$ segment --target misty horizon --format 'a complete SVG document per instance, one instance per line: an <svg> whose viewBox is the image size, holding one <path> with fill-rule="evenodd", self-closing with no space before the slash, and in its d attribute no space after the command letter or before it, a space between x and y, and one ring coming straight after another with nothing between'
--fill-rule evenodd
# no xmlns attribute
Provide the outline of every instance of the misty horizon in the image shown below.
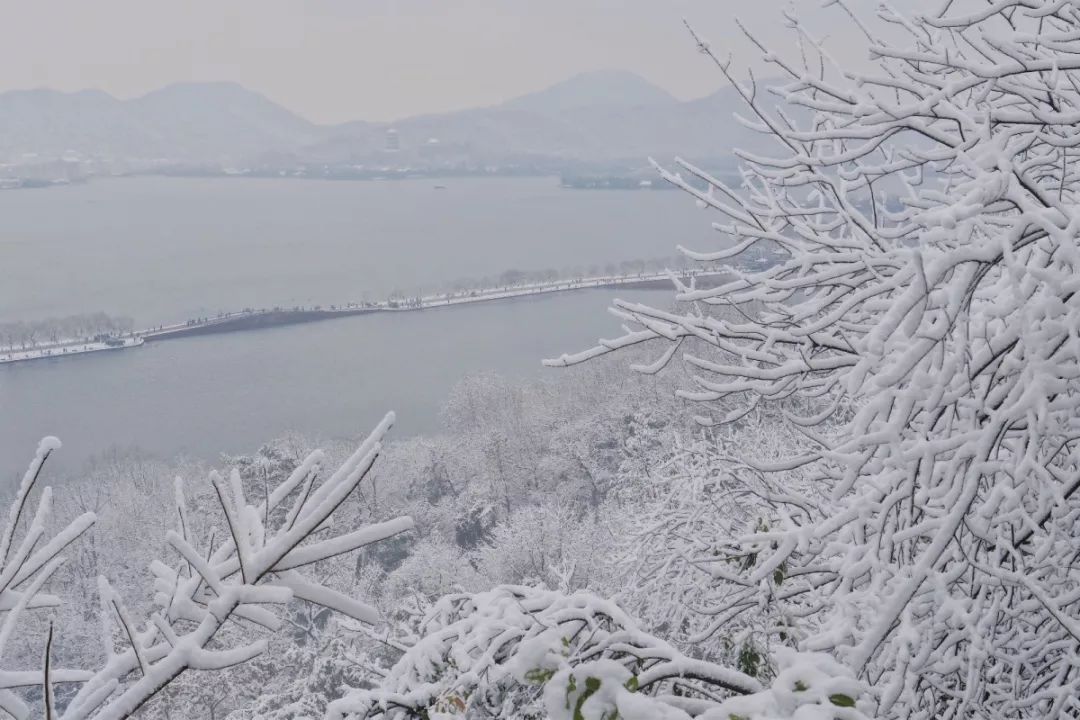
<svg viewBox="0 0 1080 720"><path fill-rule="evenodd" d="M449 109L436 109L385 119L371 120L358 117L329 122L321 122L308 116L301 110L275 100L268 95L238 80L225 78L209 80L180 80L166 83L133 95L118 95L100 87L86 87L75 89L63 89L46 85L31 87L0 90L0 96L25 94L54 93L65 96L100 95L119 102L138 100L172 88L199 87L234 87L252 93L268 100L315 126L326 127L361 122L376 125L390 125L400 121L432 115L440 115L476 109L495 108L513 101L550 90L580 79L602 78L619 76L632 77L670 96L674 102L687 103L708 98L722 91L728 86L724 83L718 83L713 89L689 96L682 96L658 83L653 82L636 72L623 68L602 68L577 72L539 87L517 91L486 104L472 105Z"/></svg>
<svg viewBox="0 0 1080 720"><path fill-rule="evenodd" d="M646 0L557 0L541 3L470 0L450 6L425 0L318 0L301 4L280 0L235 0L227 4L196 0L177 6L153 6L133 0L105 0L89 5L73 0L17 5L5 0L19 22L0 27L0 91L43 87L66 91L95 88L125 100L176 82L235 81L321 125L356 120L378 121L492 105L514 96L534 92L581 73L610 69L630 70L684 100L704 96L720 85L716 69L703 61L683 23L684 18L700 29L725 57L730 53L741 64L761 68L752 45L732 21L732 8L709 0L672 0L660 4ZM803 3L807 23L823 32L831 51L845 64L864 65L867 58L858 51L857 30L831 23L815 3ZM737 18L765 40L790 42L777 22L788 0L766 0L737 7Z"/></svg>

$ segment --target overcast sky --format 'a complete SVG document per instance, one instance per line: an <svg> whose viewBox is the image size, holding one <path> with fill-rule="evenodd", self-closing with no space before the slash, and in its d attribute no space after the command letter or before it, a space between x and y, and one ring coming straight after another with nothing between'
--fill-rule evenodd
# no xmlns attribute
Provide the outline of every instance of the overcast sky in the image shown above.
<svg viewBox="0 0 1080 720"><path fill-rule="evenodd" d="M863 55L850 56L861 45L839 20L837 10L822 11L818 0L543 0L0 0L5 20L0 26L0 90L41 87L71 90L97 87L120 97L131 97L175 81L231 80L239 82L315 121L376 120L489 104L550 85L579 72L600 69L630 69L683 98L704 95L722 82L691 43L680 20L684 15L721 51L729 49L741 58L753 55L731 21L736 14L769 41L790 49L793 35L782 28L781 10L791 4L831 33L829 44L840 57L857 63Z"/></svg>

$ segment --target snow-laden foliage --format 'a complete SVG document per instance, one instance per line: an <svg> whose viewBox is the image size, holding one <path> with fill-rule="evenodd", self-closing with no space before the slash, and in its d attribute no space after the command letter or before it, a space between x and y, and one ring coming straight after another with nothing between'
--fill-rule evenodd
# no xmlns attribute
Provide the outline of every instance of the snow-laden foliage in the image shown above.
<svg viewBox="0 0 1080 720"><path fill-rule="evenodd" d="M800 471L765 476L746 462L773 460L805 443L798 436L786 431L775 415L757 411L734 423L679 437L670 455L646 477L625 476L620 493L625 496L627 521L620 528L618 549L613 553L620 579L618 601L643 624L679 647L700 653L760 678L772 675L768 659L776 649L796 644L789 600L800 593L787 582L787 566L782 565L753 585L743 579L759 562L757 550L741 547L735 539L763 529L769 516L760 506L763 498L782 498L793 489L806 495L818 492L813 483Z"/></svg>
<svg viewBox="0 0 1080 720"><path fill-rule="evenodd" d="M17 539L31 500L31 495L49 456L61 446L57 438L49 437L42 441L12 501L0 541L0 609L3 613L3 621L0 625L0 661L9 642L27 611L54 607L61 602L58 597L43 592L45 585L63 562L61 554L65 548L91 528L95 520L94 513L83 513L50 539L46 526L52 511L52 488L45 488L40 494L36 510L21 539ZM51 718L54 684L60 682L84 682L92 676L88 671L52 667L50 651L53 634L50 626L44 661L39 669L18 671L0 667L0 710L17 720L30 717L31 709L12 689L30 687L40 688L47 695L46 706Z"/></svg>
<svg viewBox="0 0 1080 720"><path fill-rule="evenodd" d="M384 553L397 543L384 544L362 555L362 596L373 597L388 618L420 620L435 599L447 593L480 591L499 584L540 584L574 590L588 587L610 592L613 554L619 532L610 526L622 522L624 501L618 488L624 476L645 473L668 452L670 429L665 425L681 420L671 388L642 408L640 397L658 386L651 378L628 378L617 362L591 364L572 373L552 375L536 382L515 384L485 374L464 380L452 393L445 414L446 428L441 434L393 442L373 471L358 511L377 507L376 519L388 514L408 514L418 519L417 531L403 540L397 557Z"/></svg>
<svg viewBox="0 0 1080 720"><path fill-rule="evenodd" d="M447 596L438 602L421 625L421 637L390 670L378 689L354 692L331 705L329 718L455 718L478 717L565 720L620 718L624 720L688 720L692 716L714 720L764 720L783 717L859 720L868 704L865 686L829 657L789 652L781 654L782 669L772 687L763 687L755 678L720 665L685 655L667 643L643 631L615 603L585 592L567 593L501 585L484 593ZM738 700L721 701L717 695L735 692Z"/></svg>
<svg viewBox="0 0 1080 720"><path fill-rule="evenodd" d="M320 450L310 454L290 474L256 500L250 500L238 469L226 479L214 471L210 475L211 492L224 519L224 527L199 539L197 529L209 523L190 514L183 482L177 478L172 505L177 530L167 533L166 543L179 558L171 565L156 559L149 567L155 577L153 608L145 617L132 611L104 575L97 580L104 662L95 670L57 668L52 660L57 642L65 631L48 624L40 670L0 671L0 709L20 720L32 714L28 699L12 693L12 688L36 688L43 716L62 720L124 718L138 712L188 670L217 672L251 661L266 652L268 640L251 636L280 630L284 621L301 628L285 606L298 599L370 626L380 620L376 608L322 584L311 575L323 562L413 529L412 518L400 517L363 527L335 527L336 513L365 477L382 450L382 439L394 420L391 414L325 481L319 478L325 458ZM46 459L60 444L51 438L44 440L12 503L8 524L0 540L1 651L26 617L24 611L57 606L60 599L41 592L45 584L65 560L60 555L94 525L96 514L86 511L46 542L52 490L42 489L37 511L29 525L23 517ZM78 683L78 691L61 695L56 688Z"/></svg>
<svg viewBox="0 0 1080 720"><path fill-rule="evenodd" d="M910 17L884 6L876 24L857 17L841 1L829 4L863 31L875 68L867 72L834 64L826 49L789 15L797 43L786 52L763 48L764 61L787 79L771 90L736 81L730 64L699 39L699 46L737 86L751 110L748 122L778 141L774 158L743 154L742 184L733 188L688 163L663 176L724 217L716 226L732 243L728 250L688 253L701 261L732 260L762 244L773 248L779 262L763 272L731 272L730 281L714 289L679 286L678 298L693 305L686 313L621 302L613 310L631 326L627 335L552 364L571 364L624 347L655 342L668 345L656 363L638 368L652 373L679 355L696 376L682 396L706 406L702 422L728 422L769 403L815 447L780 460L753 464L762 477L751 512L767 519L761 529L731 539L758 561L732 582L746 599L769 591L767 579L782 570L802 649L828 652L873 686L882 717L1075 717L1080 691L1077 531L1080 520L1080 385L1080 217L1076 163L1080 114L1080 4L1072 0L949 0L938 12ZM768 476L800 467L823 493L776 492ZM738 598L711 611L719 622L737 608ZM743 309L743 319L715 316L716 307Z"/></svg>
<svg viewBox="0 0 1080 720"><path fill-rule="evenodd" d="M564 669L602 660L616 664L626 672L619 685L629 682L639 693L669 691L677 684L734 687L749 693L762 689L757 681L748 676L710 663L689 659L667 644L639 630L634 622L616 604L588 594L536 590L521 586L501 586L484 593L446 596L435 605L420 627L420 638L396 664L378 689L353 693L332 706L331 717L411 717L426 711L460 716L544 718L544 685Z"/></svg>

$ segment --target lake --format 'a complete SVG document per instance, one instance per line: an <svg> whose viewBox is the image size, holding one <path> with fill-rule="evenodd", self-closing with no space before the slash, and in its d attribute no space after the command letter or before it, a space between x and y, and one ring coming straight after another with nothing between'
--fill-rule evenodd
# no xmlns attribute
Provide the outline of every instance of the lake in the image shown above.
<svg viewBox="0 0 1080 720"><path fill-rule="evenodd" d="M0 322L100 311L133 317L139 327L252 306L331 304L384 297L395 290L442 286L456 279L494 276L508 269L542 270L672 255L677 244L713 248L720 242L690 198L676 192L563 190L554 179L466 179L445 181L446 190L435 190L431 181L349 182L299 180L122 178L50 190L0 192ZM0 474L15 478L43 434L56 434L66 443L55 465L68 472L111 447L134 447L165 458L182 452L200 458L250 451L290 430L331 437L361 435L389 408L399 412L398 436L436 430L439 410L453 384L471 372L490 371L524 379L542 372L540 358L590 346L598 337L618 335L618 324L604 310L616 296L667 302L660 291L595 290L413 313L363 316L264 330L153 343L136 349L0 367Z"/></svg>

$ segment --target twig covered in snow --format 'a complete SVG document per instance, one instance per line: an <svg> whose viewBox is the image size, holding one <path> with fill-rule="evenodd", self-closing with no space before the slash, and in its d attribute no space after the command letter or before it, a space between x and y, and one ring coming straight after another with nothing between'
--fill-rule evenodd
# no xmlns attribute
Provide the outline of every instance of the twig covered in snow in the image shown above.
<svg viewBox="0 0 1080 720"><path fill-rule="evenodd" d="M788 260L763 272L733 272L733 280L713 289L679 288L688 312L619 301L613 311L632 327L622 337L548 364L569 365L634 344L681 344L678 354L668 347L653 370L679 356L692 372L694 385L681 391L690 401L725 404L711 423L741 417L741 410L772 402L815 448L810 452L756 468L764 474L804 467L832 500L809 516L762 503L769 529L734 539L761 559L745 580L756 584L773 568L785 567L809 650L829 651L877 689L881 715L910 718L1075 716L1080 674L1075 662L1080 598L1076 543L1080 511L1080 185L1075 168L1080 135L1080 4L1071 0L954 0L935 13L910 18L884 5L877 25L857 19L876 66L867 74L839 65L794 15L788 18L799 42L791 60L749 36L784 80L768 89L735 81L732 68L698 38L700 48L739 89L758 129L774 138L779 150L773 158L745 153L741 187L730 187L687 161L660 174L724 217L717 227L732 241L728 250L689 254L695 259L722 262L763 244L780 249ZM717 307L744 309L741 320L715 314ZM708 183L699 191L683 175ZM843 18L857 17L839 0Z"/></svg>
<svg viewBox="0 0 1080 720"><path fill-rule="evenodd" d="M35 512L28 525L24 526L31 499L47 460L61 446L57 438L47 437L41 441L36 454L21 482L11 505L0 543L0 661L25 612L59 605L59 598L42 592L44 586L64 561L60 553L93 525L95 518L91 512L81 515L50 539L46 540L46 527L52 511L52 490L47 487L41 491ZM31 716L31 708L13 692L13 688L36 686L44 689L46 696L51 698L51 686L57 682L80 682L88 679L92 673L79 670L52 668L47 654L43 670L15 671L0 668L0 709L17 720L23 720Z"/></svg>
<svg viewBox="0 0 1080 720"><path fill-rule="evenodd" d="M420 640L403 655L377 689L356 691L331 705L329 717L373 717L406 718L431 710L497 717L523 717L540 706L544 684L563 668L601 660L617 663L636 678L636 688L643 693L670 691L673 681L689 693L700 687L704 698L715 692L753 693L763 689L753 677L707 662L688 658L667 643L644 632L614 603L585 593L566 594L515 586L503 586L475 595L452 595L441 599L423 621Z"/></svg>
<svg viewBox="0 0 1080 720"><path fill-rule="evenodd" d="M784 717L807 705L822 713L804 717L838 717L860 720L865 717L855 705L866 707L866 687L828 657L783 653L783 671L770 689L752 677L704 660L688 657L664 641L643 631L615 603L584 592L571 594L514 586L501 586L484 593L443 597L427 616L421 629L422 638L397 662L375 690L357 690L329 706L329 719L449 717L548 718L552 720L615 717L631 720L689 720L691 715L714 719Z"/></svg>
<svg viewBox="0 0 1080 720"><path fill-rule="evenodd" d="M213 538L201 543L193 536L181 480L176 487L177 530L168 534L167 543L179 555L176 564L154 561L156 611L138 620L105 578L100 578L99 590L105 622L107 659L95 672L51 668L51 628L44 673L0 671L0 707L15 718L29 717L30 708L6 688L36 684L44 689L48 716L67 720L128 718L186 670L221 670L253 659L268 647L265 639L234 647L222 647L218 633L229 624L277 630L283 621L275 609L296 598L342 613L361 623L376 623L376 609L303 576L304 568L413 529L412 518L402 517L354 531L338 531L329 523L335 512L363 480L381 451L383 437L394 421L390 413L335 473L319 485L314 480L324 455L316 450L258 505L249 501L236 470L225 481L215 472L210 477L229 531L226 540L215 547ZM38 511L21 541L15 542L23 511L46 458L59 444L53 439L44 440L13 504L7 528L0 540L0 608L7 612L0 630L0 654L24 610L58 604L58 600L39 591L61 561L57 554L90 527L95 517L84 514L49 542L41 544L52 495L47 487L42 493ZM55 683L81 682L80 690L60 709L50 690ZM127 648L116 652L108 635L114 623Z"/></svg>

